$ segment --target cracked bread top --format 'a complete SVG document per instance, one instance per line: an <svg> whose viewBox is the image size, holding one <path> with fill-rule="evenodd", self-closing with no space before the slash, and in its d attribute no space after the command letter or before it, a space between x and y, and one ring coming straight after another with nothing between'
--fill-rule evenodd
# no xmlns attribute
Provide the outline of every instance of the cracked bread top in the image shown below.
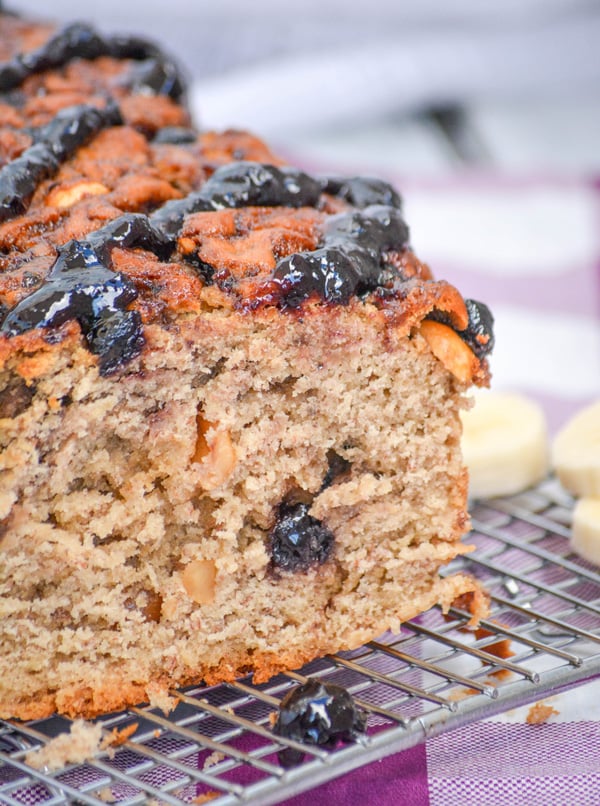
<svg viewBox="0 0 600 806"><path fill-rule="evenodd" d="M82 339L105 376L122 370L146 348L144 333L149 324L174 329L182 318L214 311L264 320L272 316L324 316L332 305L366 306L408 334L426 320L422 332L436 355L464 382L487 383L487 356L493 344L492 317L485 305L463 298L452 285L435 279L412 252L398 194L388 183L369 178L312 177L287 165L255 136L234 130L219 134L194 130L185 103L185 85L177 66L155 45L136 38L105 36L80 23L60 31L0 14L0 278L0 354L4 360L19 351L27 353Z"/></svg>

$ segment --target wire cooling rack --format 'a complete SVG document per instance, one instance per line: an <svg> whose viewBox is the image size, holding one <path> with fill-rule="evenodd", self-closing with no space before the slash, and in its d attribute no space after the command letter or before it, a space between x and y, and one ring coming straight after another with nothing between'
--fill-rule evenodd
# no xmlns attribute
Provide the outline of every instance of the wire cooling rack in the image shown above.
<svg viewBox="0 0 600 806"><path fill-rule="evenodd" d="M151 803L272 804L433 736L569 687L600 673L600 577L598 570L571 552L568 541L572 501L552 478L523 495L479 503L472 508L474 554L453 564L447 571L466 570L481 578L491 596L492 614L475 630L467 628L469 614L457 608L444 615L437 608L404 625L399 635L387 635L356 650L317 660L297 672L277 676L267 684L253 685L250 678L231 684L173 692L178 704L167 718L160 710L145 706L101 718L104 734L121 731L122 744L100 752L91 759L54 772L33 770L25 761L27 754L71 727L69 720L57 717L26 723L0 722L0 802L7 804L128 804ZM369 715L366 735L332 751L275 737L271 731L272 717L285 693L311 675L346 687ZM305 754L302 764L287 770L279 764L277 752L286 746L299 747Z"/></svg>

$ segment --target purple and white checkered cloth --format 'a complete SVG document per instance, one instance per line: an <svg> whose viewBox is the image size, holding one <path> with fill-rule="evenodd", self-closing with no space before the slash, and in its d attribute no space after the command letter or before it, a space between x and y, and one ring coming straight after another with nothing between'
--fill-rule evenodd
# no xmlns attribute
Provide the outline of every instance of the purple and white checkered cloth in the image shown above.
<svg viewBox="0 0 600 806"><path fill-rule="evenodd" d="M435 275L453 282L465 296L488 302L496 318L497 347L492 360L493 388L519 390L538 400L546 410L551 434L580 407L600 396L600 183L547 177L516 181L496 177L407 182L391 177L403 192L415 252L432 266ZM600 805L600 678L542 701L554 710L542 724L528 724L529 706L449 732L285 802L290 806L326 803L429 806L542 806L567 804Z"/></svg>

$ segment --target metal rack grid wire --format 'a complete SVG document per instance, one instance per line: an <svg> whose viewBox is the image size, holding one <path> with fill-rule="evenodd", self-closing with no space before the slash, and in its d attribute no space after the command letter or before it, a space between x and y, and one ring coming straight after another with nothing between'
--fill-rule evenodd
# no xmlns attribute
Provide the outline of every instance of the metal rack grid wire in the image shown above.
<svg viewBox="0 0 600 806"><path fill-rule="evenodd" d="M0 802L6 804L128 804L152 803L271 804L459 726L535 700L600 674L600 577L598 570L569 550L569 532L572 502L553 478L522 495L477 503L472 511L474 553L453 563L447 571L465 570L482 579L491 597L491 615L475 629L468 627L469 613L454 607L446 615L436 608L404 625L398 635L389 634L360 648L316 660L297 672L277 676L266 684L254 685L250 678L208 688L194 687L172 693L178 703L168 716L148 705L98 719L105 735L121 730L122 743L99 752L87 761L52 771L31 769L27 755L72 726L62 716L26 723L0 721ZM340 745L334 750L292 742L271 733L272 716L285 693L311 675L346 687L369 715L367 733L355 742ZM278 761L278 750L295 745L306 754L298 766L286 769Z"/></svg>

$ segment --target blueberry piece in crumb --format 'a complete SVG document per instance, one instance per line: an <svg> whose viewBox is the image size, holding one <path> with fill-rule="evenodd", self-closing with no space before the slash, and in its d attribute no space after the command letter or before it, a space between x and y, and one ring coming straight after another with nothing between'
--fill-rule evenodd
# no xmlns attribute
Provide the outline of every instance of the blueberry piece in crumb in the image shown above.
<svg viewBox="0 0 600 806"><path fill-rule="evenodd" d="M302 502L293 504L282 504L279 508L277 520L269 535L269 543L272 566L279 570L296 572L308 570L312 566L324 563L330 555L334 541L333 533L320 521L309 515L310 504Z"/></svg>
<svg viewBox="0 0 600 806"><path fill-rule="evenodd" d="M0 418L14 418L18 416L28 409L32 401L36 391L35 385L27 385L26 381L18 376L9 379L6 385L0 391Z"/></svg>
<svg viewBox="0 0 600 806"><path fill-rule="evenodd" d="M356 705L350 693L341 686L311 678L304 684L292 690L282 699L273 731L276 735L307 744L332 748L340 741L352 741L365 732L367 724L367 713ZM304 757L302 752L292 748L285 748L278 753L281 765L287 767L300 763Z"/></svg>
<svg viewBox="0 0 600 806"><path fill-rule="evenodd" d="M346 475L350 469L351 463L332 449L327 452L328 468L322 484L321 490L324 490L340 477Z"/></svg>

